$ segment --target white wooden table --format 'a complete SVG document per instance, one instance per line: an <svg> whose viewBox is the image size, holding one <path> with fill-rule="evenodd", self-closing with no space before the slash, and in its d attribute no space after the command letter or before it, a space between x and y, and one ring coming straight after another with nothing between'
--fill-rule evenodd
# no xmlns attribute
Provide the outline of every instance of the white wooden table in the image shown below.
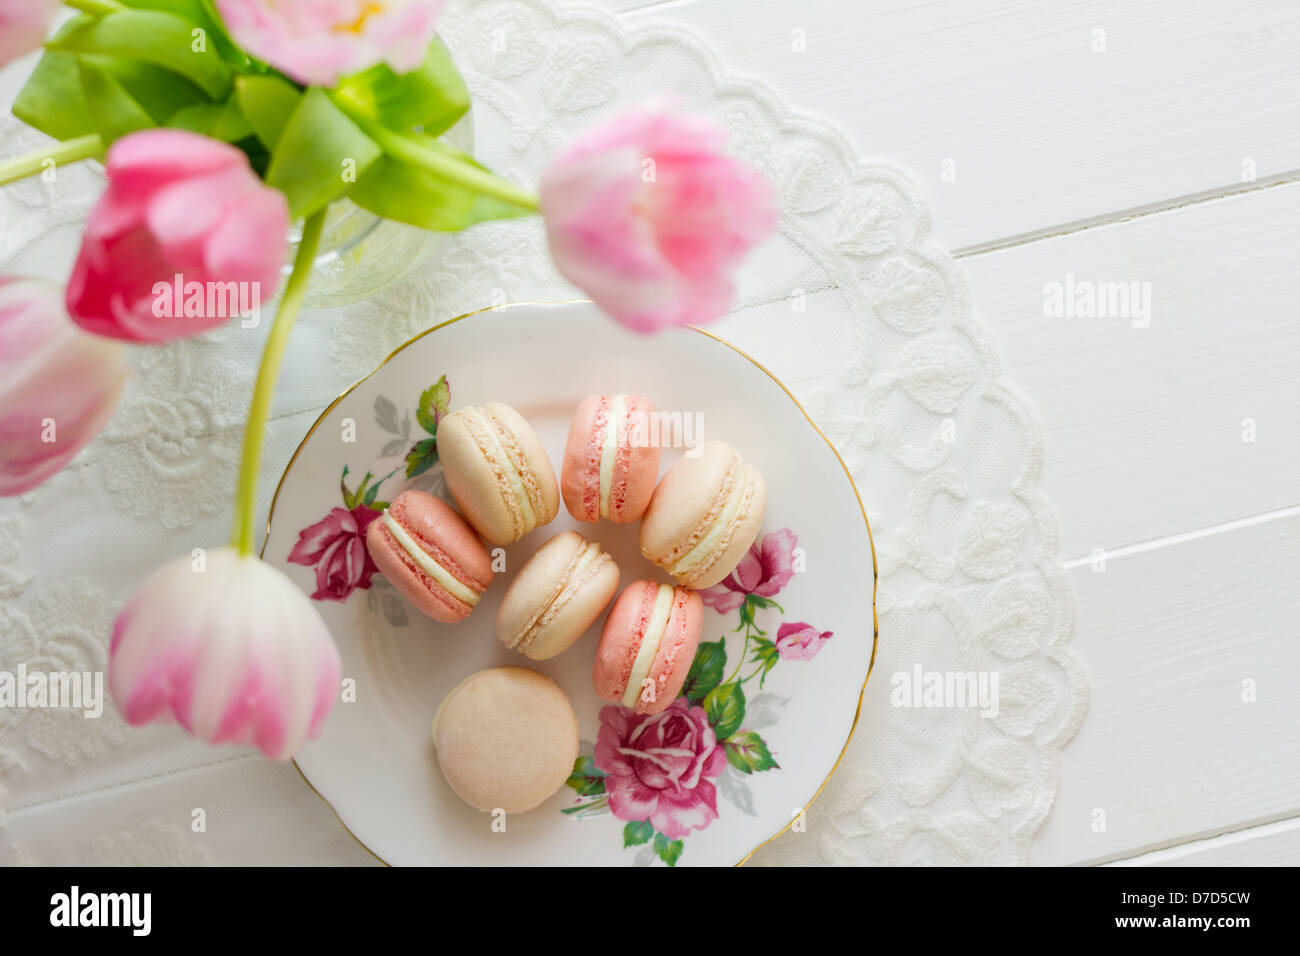
<svg viewBox="0 0 1300 956"><path fill-rule="evenodd" d="M703 34L731 69L760 77L800 110L825 115L868 153L906 166L930 193L934 234L960 258L979 314L997 340L1005 374L1036 407L1044 430L1046 462L1040 486L1058 510L1062 560L1077 594L1074 646L1085 659L1092 687L1088 718L1065 754L1056 804L1033 844L1034 863L1300 863L1300 304L1300 3L1289 0L1071 0L588 0L633 24L666 19ZM259 851L268 859L283 858L274 817L292 799L295 812L339 852L364 860L290 769L249 758L238 804L223 809L266 837ZM1150 284L1151 319L1054 317L1044 314L1045 285L1075 282ZM69 816L37 805L17 808L35 845L59 845ZM186 807L190 792L225 768L218 762L167 776L156 796ZM103 802L97 830L131 820L126 799ZM163 751L162 770L189 766L183 742ZM284 422L300 432L314 408ZM80 792L107 785L93 774Z"/></svg>
<svg viewBox="0 0 1300 956"><path fill-rule="evenodd" d="M1043 489L1059 511L1062 555L1078 596L1075 645L1086 660L1093 687L1088 720L1065 754L1058 800L1034 843L1034 863L1300 863L1300 238L1300 5L1282 0L1125 2L1002 0L600 0L629 21L672 20L704 34L731 68L761 76L801 110L823 113L869 153L903 163L929 188L936 236L962 260L978 313L997 338L1006 373L1038 409L1047 445ZM1150 283L1151 318L1046 318L1044 286L1075 281Z"/></svg>

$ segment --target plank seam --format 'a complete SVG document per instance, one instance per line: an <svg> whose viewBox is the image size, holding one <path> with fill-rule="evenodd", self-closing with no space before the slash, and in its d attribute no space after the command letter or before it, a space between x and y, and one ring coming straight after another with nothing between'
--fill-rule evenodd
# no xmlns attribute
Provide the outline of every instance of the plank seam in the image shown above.
<svg viewBox="0 0 1300 956"><path fill-rule="evenodd" d="M1019 247L1043 240L1058 238L1112 225L1120 224L1217 201L1265 191L1269 189L1300 183L1300 170L1293 170L1239 186L1227 186L1087 218L1010 237L959 248L950 253L954 259L963 259Z"/></svg>
<svg viewBox="0 0 1300 956"><path fill-rule="evenodd" d="M1300 515L1300 506L1293 506L1225 522L1191 531L1112 549L1100 549L1106 560L1133 555L1187 542L1221 533L1238 530L1264 523ZM1067 571L1093 564L1094 555L1063 561L1062 568Z"/></svg>
<svg viewBox="0 0 1300 956"><path fill-rule="evenodd" d="M1130 855L1110 858L1097 864L1104 866L1138 865L1144 858L1165 855L1176 858L1185 854L1176 851L1194 852L1197 848L1209 848L1215 845L1239 842L1248 839L1271 836L1280 831L1287 830L1300 826L1300 816L1292 814L1255 823L1236 826L1214 833L1139 851Z"/></svg>

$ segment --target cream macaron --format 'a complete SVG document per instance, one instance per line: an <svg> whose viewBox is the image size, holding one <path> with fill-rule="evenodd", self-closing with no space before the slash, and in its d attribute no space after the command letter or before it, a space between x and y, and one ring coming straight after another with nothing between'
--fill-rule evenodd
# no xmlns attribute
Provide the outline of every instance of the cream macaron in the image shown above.
<svg viewBox="0 0 1300 956"><path fill-rule="evenodd" d="M489 542L500 545L510 544L554 519L559 510L559 492L555 472L537 435L522 415L508 405L494 402L460 409L442 418L438 428L438 450L449 492L471 525Z"/></svg>
<svg viewBox="0 0 1300 956"><path fill-rule="evenodd" d="M762 524L766 502L766 484L760 472L745 463L739 451L722 441L707 441L701 446L699 456L681 458L670 468L656 488L639 530L642 555L669 573L680 584L697 590L718 584L736 567L756 538Z"/></svg>
<svg viewBox="0 0 1300 956"><path fill-rule="evenodd" d="M550 659L569 648L596 620L616 592L620 575L616 563L600 546L574 531L565 531L551 538L523 567L509 586L496 616L496 634L503 643L535 660Z"/></svg>
<svg viewBox="0 0 1300 956"><path fill-rule="evenodd" d="M466 803L482 811L504 810L508 815L533 809L557 792L570 775L579 752L579 723L568 696L555 682L534 671L517 667L496 667L475 672L459 683L442 702L433 721L432 736L440 767L449 785Z"/></svg>

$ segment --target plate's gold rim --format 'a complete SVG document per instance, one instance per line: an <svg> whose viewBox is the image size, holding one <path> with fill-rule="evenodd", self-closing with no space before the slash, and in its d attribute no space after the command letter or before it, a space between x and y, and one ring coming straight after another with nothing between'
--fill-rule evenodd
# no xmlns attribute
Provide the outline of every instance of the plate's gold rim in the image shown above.
<svg viewBox="0 0 1300 956"><path fill-rule="evenodd" d="M686 327L729 348L770 378L787 396L831 451L850 483L867 531L873 566L872 612L873 620L873 644L866 677L859 695L852 724L843 746L828 774L801 809L804 814L822 792L838 768L851 743L860 718L865 691L874 667L879 639L879 627L876 603L878 583L878 563L868 516L852 475L835 446L821 430L791 391L773 372L743 349L711 332L695 326ZM397 355L416 342L432 333L470 317L493 311L501 311L522 306L554 306L590 303L586 298L551 302L524 301L491 306L462 314L425 329L396 347L370 372L355 382L333 400L321 413L295 449L278 481L269 507L263 543L258 557L264 558L277 502L284 483L306 444L327 416L358 387L376 374ZM348 826L330 802L307 777L295 758L292 762L295 769L308 787L328 808L351 838L374 859L385 866L391 865L366 845ZM754 848L735 865L742 866L757 852L789 830L798 817L793 816L780 830Z"/></svg>

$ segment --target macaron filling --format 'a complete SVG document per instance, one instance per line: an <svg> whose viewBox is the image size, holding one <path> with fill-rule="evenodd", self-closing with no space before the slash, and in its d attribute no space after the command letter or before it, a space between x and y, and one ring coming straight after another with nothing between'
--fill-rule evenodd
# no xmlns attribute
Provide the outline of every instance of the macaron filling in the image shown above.
<svg viewBox="0 0 1300 956"><path fill-rule="evenodd" d="M457 599L472 607L478 603L481 594L459 580L440 564L420 546L390 513L386 508L382 516L386 528L411 559L436 583Z"/></svg>
<svg viewBox="0 0 1300 956"><path fill-rule="evenodd" d="M691 549L674 563L669 570L672 575L677 576L687 575L700 566L705 560L721 543L735 519L745 498L749 485L747 469L738 468L732 487L721 512L715 519L707 531Z"/></svg>
<svg viewBox="0 0 1300 956"><path fill-rule="evenodd" d="M505 478L522 517L524 531L530 530L536 526L536 513L526 484L516 465L514 458L504 446L497 422L478 408L467 408L463 412L474 435L488 460L499 467Z"/></svg>
<svg viewBox="0 0 1300 956"><path fill-rule="evenodd" d="M599 544L588 541L578 552L562 576L554 594L544 603L519 636L510 646L521 651L527 649L541 632L563 608L573 594L582 588L597 569L597 562L606 563L612 560L604 554Z"/></svg>
<svg viewBox="0 0 1300 956"><path fill-rule="evenodd" d="M669 585L659 584L653 605L629 677L621 702L626 708L635 708L656 657L670 617L674 602L675 588Z"/></svg>
<svg viewBox="0 0 1300 956"><path fill-rule="evenodd" d="M599 485L599 516L608 520L611 512L611 495L614 471L620 447L623 428L627 415L627 394L616 394L610 401L607 410L603 445L601 455Z"/></svg>

